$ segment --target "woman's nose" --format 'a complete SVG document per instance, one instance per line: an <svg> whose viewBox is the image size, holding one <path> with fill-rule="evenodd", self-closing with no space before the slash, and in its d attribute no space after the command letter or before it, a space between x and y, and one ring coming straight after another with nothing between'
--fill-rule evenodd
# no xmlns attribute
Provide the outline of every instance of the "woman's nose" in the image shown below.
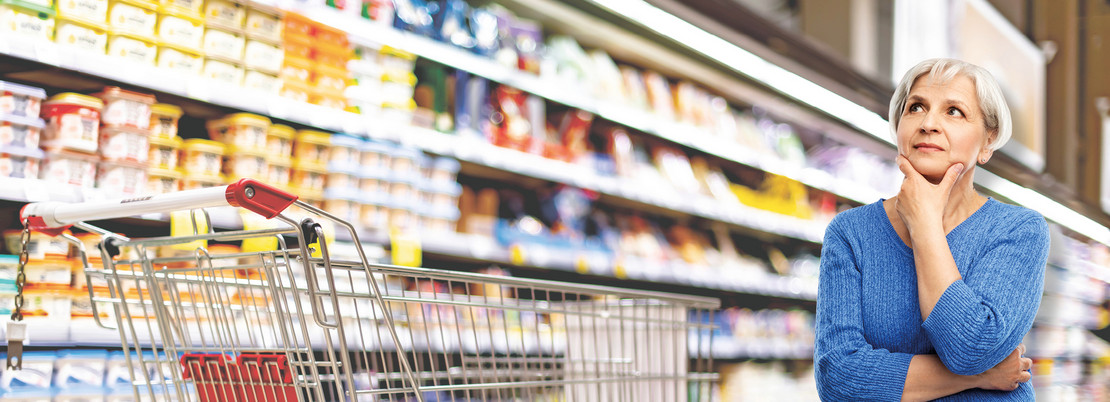
<svg viewBox="0 0 1110 402"><path fill-rule="evenodd" d="M927 111L923 117L920 128L923 132L928 133L935 132L939 132L940 126L940 120L936 113L932 111Z"/></svg>

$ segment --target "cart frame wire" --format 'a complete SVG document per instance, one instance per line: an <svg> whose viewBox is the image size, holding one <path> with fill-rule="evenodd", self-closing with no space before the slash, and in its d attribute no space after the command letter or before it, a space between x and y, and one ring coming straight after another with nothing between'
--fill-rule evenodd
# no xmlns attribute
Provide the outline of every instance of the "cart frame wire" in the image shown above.
<svg viewBox="0 0 1110 402"><path fill-rule="evenodd" d="M718 374L712 373L713 311L721 306L718 299L590 285L369 263L354 225L283 192L250 179L226 186L126 200L79 204L31 203L21 212L35 230L58 233L69 225L102 236L97 249L104 267L92 267L84 244L73 236L61 234L79 249L96 324L119 332L136 400L223 401L395 401L545 400L558 401L663 401L710 400ZM191 209L194 235L132 239L83 223L88 220ZM241 207L284 223L284 227L219 232L197 227L197 210L222 205ZM346 230L355 245L356 260L334 259L325 239L326 223ZM277 244L273 251L237 252L211 244L262 240Z"/></svg>

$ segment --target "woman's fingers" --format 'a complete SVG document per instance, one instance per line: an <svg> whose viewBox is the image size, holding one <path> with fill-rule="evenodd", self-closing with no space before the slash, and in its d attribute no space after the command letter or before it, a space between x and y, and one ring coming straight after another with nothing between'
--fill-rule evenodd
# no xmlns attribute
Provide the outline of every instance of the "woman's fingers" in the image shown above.
<svg viewBox="0 0 1110 402"><path fill-rule="evenodd" d="M1019 376L1018 380L1020 383L1024 383L1030 381L1031 379L1031 375L1030 373L1026 371L1022 371Z"/></svg>
<svg viewBox="0 0 1110 402"><path fill-rule="evenodd" d="M1020 345L1019 343L1017 350L1020 350L1019 355L1020 356L1024 356L1024 355L1026 352L1026 347L1022 342Z"/></svg>
<svg viewBox="0 0 1110 402"><path fill-rule="evenodd" d="M1021 370L1025 371L1026 370L1030 370L1032 367L1033 362L1032 359L1028 358L1021 358Z"/></svg>

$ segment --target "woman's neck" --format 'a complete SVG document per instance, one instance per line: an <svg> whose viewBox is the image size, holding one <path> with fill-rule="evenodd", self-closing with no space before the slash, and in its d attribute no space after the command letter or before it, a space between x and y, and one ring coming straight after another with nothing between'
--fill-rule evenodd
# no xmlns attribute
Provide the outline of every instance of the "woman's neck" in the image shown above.
<svg viewBox="0 0 1110 402"><path fill-rule="evenodd" d="M965 173L953 186L949 194L948 201L944 210L942 220L945 233L949 232L977 211L987 200L987 199L976 192L973 185L973 178L975 167Z"/></svg>

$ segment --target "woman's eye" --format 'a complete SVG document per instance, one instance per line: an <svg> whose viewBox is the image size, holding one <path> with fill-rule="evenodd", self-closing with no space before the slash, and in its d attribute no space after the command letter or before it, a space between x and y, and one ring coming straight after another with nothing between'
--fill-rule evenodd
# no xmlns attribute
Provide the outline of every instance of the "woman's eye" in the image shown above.
<svg viewBox="0 0 1110 402"><path fill-rule="evenodd" d="M907 108L908 113L909 112L919 112L923 110L923 106L919 103L916 103L911 105Z"/></svg>
<svg viewBox="0 0 1110 402"><path fill-rule="evenodd" d="M962 110L961 112L958 108L952 107L953 108L949 108L948 113L949 115L958 117L963 115Z"/></svg>

